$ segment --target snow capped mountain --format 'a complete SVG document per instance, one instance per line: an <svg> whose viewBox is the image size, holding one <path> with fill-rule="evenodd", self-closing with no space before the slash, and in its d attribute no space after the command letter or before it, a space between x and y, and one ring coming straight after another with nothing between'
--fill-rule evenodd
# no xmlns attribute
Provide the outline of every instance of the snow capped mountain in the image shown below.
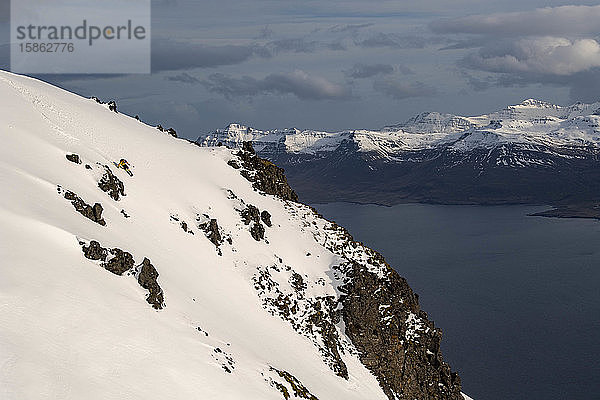
<svg viewBox="0 0 600 400"><path fill-rule="evenodd" d="M353 130L338 132L283 130L262 131L236 124L199 138L197 142L204 146L223 145L236 148L243 141L252 140L259 154L284 167L293 186L300 188L305 200L313 202L341 200L367 202L375 201L388 204L404 201L418 201L452 203L554 203L569 199L588 200L596 196L600 147L600 103L587 104L579 103L564 107L529 98L521 103L490 114L467 117L432 112L420 114L401 124L386 127L380 130ZM548 190L558 182L562 183L562 189ZM456 191L456 187L463 187L463 192Z"/></svg>
<svg viewBox="0 0 600 400"><path fill-rule="evenodd" d="M240 142L252 140L259 151L281 151L297 154L313 154L321 152L333 151L346 141L356 142L359 152L375 152L392 160L395 154L444 146L448 146L464 152L480 148L492 148L506 143L558 146L575 146L585 144L598 145L600 137L600 103L588 104L579 103L566 107L556 105L533 99L528 99L517 105L513 105L494 113L470 117L466 117L431 112L420 114L401 124L386 127L378 131L366 130L354 130L338 132L325 132L295 129L263 131L237 124L231 124L224 129L199 138L197 142L211 147L220 143L229 146L239 146Z"/></svg>
<svg viewBox="0 0 600 400"><path fill-rule="evenodd" d="M1 130L0 163L0 332L0 398L5 399L312 399L462 399L459 377L443 362L439 349L441 332L420 308L415 294L378 253L354 241L344 229L322 218L312 209L298 202L281 169L257 156L247 143L240 151L226 148L203 148L116 112L116 106L80 97L33 79L0 71ZM294 148L325 151L362 134L339 134L340 138L294 131L262 133L231 124L226 135L240 141L260 137L270 144L291 136ZM129 163L131 174L116 165L123 158ZM362 141L373 140L365 131Z"/></svg>

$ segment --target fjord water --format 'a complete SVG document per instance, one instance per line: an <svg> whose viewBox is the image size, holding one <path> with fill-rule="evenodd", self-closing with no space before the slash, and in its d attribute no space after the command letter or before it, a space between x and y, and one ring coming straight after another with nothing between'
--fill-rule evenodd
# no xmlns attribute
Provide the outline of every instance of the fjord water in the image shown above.
<svg viewBox="0 0 600 400"><path fill-rule="evenodd" d="M545 208L522 206L453 206L410 204L389 207L343 203L315 204L319 212L349 229L356 239L381 252L389 263L403 276L420 296L421 306L444 332L442 347L445 359L461 374L464 392L478 400L580 400L600 399L600 221L572 219L554 219L526 216Z"/></svg>

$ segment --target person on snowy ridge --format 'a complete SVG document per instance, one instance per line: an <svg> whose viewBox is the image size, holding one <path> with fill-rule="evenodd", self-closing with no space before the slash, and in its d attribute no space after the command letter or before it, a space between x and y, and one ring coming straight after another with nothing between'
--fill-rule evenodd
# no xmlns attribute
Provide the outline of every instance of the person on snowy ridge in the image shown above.
<svg viewBox="0 0 600 400"><path fill-rule="evenodd" d="M117 167L118 168L124 169L130 176L133 176L133 174L130 169L130 166L127 160L122 158L117 165L115 162L115 164Z"/></svg>

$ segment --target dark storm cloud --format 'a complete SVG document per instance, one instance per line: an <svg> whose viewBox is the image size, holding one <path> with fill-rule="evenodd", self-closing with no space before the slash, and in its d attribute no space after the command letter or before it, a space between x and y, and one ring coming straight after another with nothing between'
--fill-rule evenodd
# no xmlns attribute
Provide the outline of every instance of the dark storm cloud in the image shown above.
<svg viewBox="0 0 600 400"><path fill-rule="evenodd" d="M497 87L521 87L533 84L541 84L545 86L550 86L565 87L569 88L569 98L572 103L579 101L590 103L600 101L600 67L598 67L566 76L536 73L512 74L502 74L495 77L493 85Z"/></svg>
<svg viewBox="0 0 600 400"><path fill-rule="evenodd" d="M409 98L433 96L433 95L437 94L437 89L421 82L411 82L409 83L389 78L386 79L377 79L373 84L373 88L377 91L389 96L397 100L401 100Z"/></svg>
<svg viewBox="0 0 600 400"><path fill-rule="evenodd" d="M262 79L245 76L238 78L219 73L213 74L203 83L209 91L221 94L230 99L242 96L254 96L264 94L291 94L301 99L308 100L341 99L348 99L351 95L350 91L345 87L328 81L323 78L311 76L303 71L298 70L290 73L277 73L271 74Z"/></svg>
<svg viewBox="0 0 600 400"><path fill-rule="evenodd" d="M387 64L355 64L350 70L344 71L345 75L349 77L357 79L373 77L373 76L380 75L390 74L394 72L394 66Z"/></svg>
<svg viewBox="0 0 600 400"><path fill-rule="evenodd" d="M430 26L435 33L459 33L493 35L520 36L535 36L581 34L597 34L600 30L600 6L585 6L570 5L566 6L542 8L528 11L479 15L433 21Z"/></svg>
<svg viewBox="0 0 600 400"><path fill-rule="evenodd" d="M160 39L156 39L152 41L152 68L153 72L172 70L179 70L195 68L205 68L239 64L248 60L255 55L265 57L271 55L265 49L255 44L245 45L223 45L219 46L179 42L170 40Z"/></svg>

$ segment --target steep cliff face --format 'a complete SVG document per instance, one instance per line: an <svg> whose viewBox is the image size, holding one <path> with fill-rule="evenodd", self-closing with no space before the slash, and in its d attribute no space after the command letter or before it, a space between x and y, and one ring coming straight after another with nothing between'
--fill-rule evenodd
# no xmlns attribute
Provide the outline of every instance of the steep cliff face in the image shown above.
<svg viewBox="0 0 600 400"><path fill-rule="evenodd" d="M257 156L248 143L240 151L223 148L201 148L120 113L112 106L79 97L33 79L0 72L0 181L6 190L0 197L0 296L2 303L0 345L0 381L10 400L25 398L47 399L200 398L275 400L298 398L324 400L459 399L461 383L443 362L439 350L440 333L420 309L416 298L404 280L374 251L354 241L347 232L298 201L281 169ZM130 163L132 175L111 165L122 157Z"/></svg>

